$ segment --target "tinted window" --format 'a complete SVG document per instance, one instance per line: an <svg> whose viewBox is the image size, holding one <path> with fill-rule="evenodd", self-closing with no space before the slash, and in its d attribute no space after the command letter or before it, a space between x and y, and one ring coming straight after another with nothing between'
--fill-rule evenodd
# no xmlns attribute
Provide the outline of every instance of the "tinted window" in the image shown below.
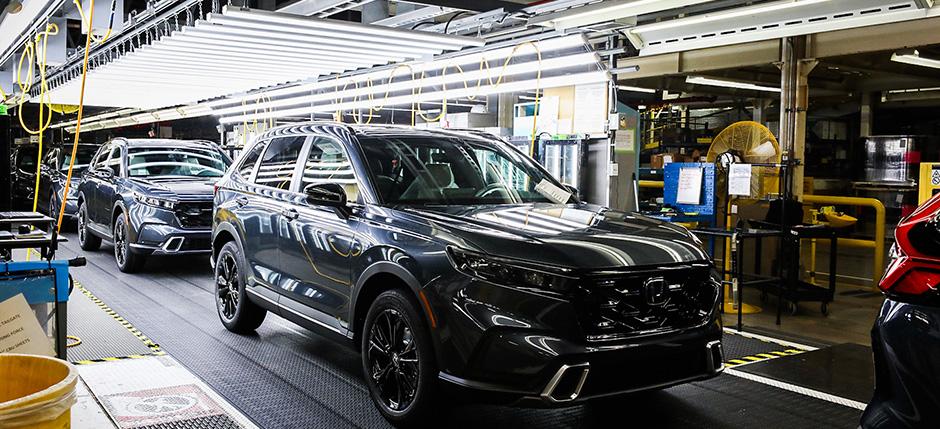
<svg viewBox="0 0 940 429"><path fill-rule="evenodd" d="M220 177L224 172L228 164L227 158L217 149L210 147L198 147L146 146L146 147L131 147L128 154L128 168L129 176L134 177L172 176L198 177Z"/></svg>
<svg viewBox="0 0 940 429"><path fill-rule="evenodd" d="M262 141L261 143L255 144L245 156L238 168L237 173L239 176L245 180L249 180L252 172L265 147L266 143Z"/></svg>
<svg viewBox="0 0 940 429"><path fill-rule="evenodd" d="M75 163L74 164L73 169L79 171L84 169L89 166L90 163L97 150L97 148L93 146L79 146L76 153ZM63 171L68 169L71 158L71 146L69 146L64 150L63 150L60 157L61 163L58 168Z"/></svg>
<svg viewBox="0 0 940 429"><path fill-rule="evenodd" d="M109 155L106 161L105 160L105 165L110 166L114 170L115 174L120 174L121 158L121 146L118 145L114 145L111 150Z"/></svg>
<svg viewBox="0 0 940 429"><path fill-rule="evenodd" d="M391 204L514 204L536 202L551 202L547 192L535 188L541 183L550 187L562 187L557 181L535 165L531 159L503 144L479 139L442 137L361 137L360 141L382 201Z"/></svg>
<svg viewBox="0 0 940 429"><path fill-rule="evenodd" d="M289 189L294 170L297 164L300 152L307 136L294 136L290 137L281 137L272 139L264 153L255 179L255 183L282 189Z"/></svg>
<svg viewBox="0 0 940 429"><path fill-rule="evenodd" d="M100 148L91 164L93 168L97 168L103 166L107 158L110 153L111 146L106 145Z"/></svg>
<svg viewBox="0 0 940 429"><path fill-rule="evenodd" d="M35 171L37 160L38 148L32 147L21 147L17 152L16 166L22 170L30 172Z"/></svg>
<svg viewBox="0 0 940 429"><path fill-rule="evenodd" d="M359 194L358 185L352 166L342 145L334 140L322 137L315 137L311 143L310 150L302 173L300 191L310 185L328 183L338 183L345 189L348 201L358 201Z"/></svg>

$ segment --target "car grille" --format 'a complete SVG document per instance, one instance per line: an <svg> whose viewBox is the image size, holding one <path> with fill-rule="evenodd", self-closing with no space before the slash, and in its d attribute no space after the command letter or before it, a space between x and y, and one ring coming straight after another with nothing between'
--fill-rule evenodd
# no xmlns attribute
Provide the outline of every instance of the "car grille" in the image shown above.
<svg viewBox="0 0 940 429"><path fill-rule="evenodd" d="M175 209L175 213L181 226L187 228L211 227L212 223L212 219L213 205L212 201L202 201L200 202L177 202Z"/></svg>
<svg viewBox="0 0 940 429"><path fill-rule="evenodd" d="M575 290L573 299L582 329L588 341L604 341L665 332L698 326L707 322L715 308L719 285L711 276L711 266L702 264L665 267L613 275L602 275L589 277Z"/></svg>

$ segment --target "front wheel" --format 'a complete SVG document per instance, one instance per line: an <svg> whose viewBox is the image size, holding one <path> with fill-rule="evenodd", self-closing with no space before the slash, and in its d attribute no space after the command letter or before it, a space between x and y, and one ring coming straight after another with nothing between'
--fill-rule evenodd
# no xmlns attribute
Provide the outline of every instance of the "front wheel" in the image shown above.
<svg viewBox="0 0 940 429"><path fill-rule="evenodd" d="M78 223L77 228L78 238L81 249L88 251L99 250L101 243L101 239L89 231L88 226L88 222L89 222L87 205L83 202L79 205L78 216Z"/></svg>
<svg viewBox="0 0 940 429"><path fill-rule="evenodd" d="M115 260L120 271L127 273L133 273L139 271L144 262L144 256L132 252L130 246L129 229L126 218L123 214L116 216L114 224L113 239Z"/></svg>
<svg viewBox="0 0 940 429"><path fill-rule="evenodd" d="M379 295L369 309L361 337L362 360L364 375L373 400L383 416L394 424L404 426L415 426L426 420L434 406L435 393L438 373L428 330L418 311L418 307L414 298L399 290L389 290Z"/></svg>

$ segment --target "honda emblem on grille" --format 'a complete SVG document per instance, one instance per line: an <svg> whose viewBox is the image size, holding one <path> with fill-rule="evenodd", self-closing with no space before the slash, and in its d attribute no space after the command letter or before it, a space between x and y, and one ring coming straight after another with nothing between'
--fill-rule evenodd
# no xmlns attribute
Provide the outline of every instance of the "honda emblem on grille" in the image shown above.
<svg viewBox="0 0 940 429"><path fill-rule="evenodd" d="M666 291L667 292L666 282L663 277L654 277L647 280L644 284L644 290L647 303L651 305L661 305L665 303L667 299Z"/></svg>

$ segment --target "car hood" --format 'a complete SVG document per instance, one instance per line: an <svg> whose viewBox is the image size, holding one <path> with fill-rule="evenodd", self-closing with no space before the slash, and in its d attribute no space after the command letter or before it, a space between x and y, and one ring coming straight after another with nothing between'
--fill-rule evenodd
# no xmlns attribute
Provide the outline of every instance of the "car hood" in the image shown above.
<svg viewBox="0 0 940 429"><path fill-rule="evenodd" d="M192 178L170 177L156 177L147 179L137 178L132 179L136 184L145 190L158 194L173 195L180 197L189 197L201 199L206 199L211 198L214 192L214 185L219 178Z"/></svg>
<svg viewBox="0 0 940 429"><path fill-rule="evenodd" d="M478 250L492 255L534 261L555 266L593 270L707 261L708 257L697 240L686 230L679 226L635 214L611 210L599 206L583 204L576 205L536 204L519 206L455 206L425 207L409 210L432 222L436 229L446 231L475 246Z"/></svg>

